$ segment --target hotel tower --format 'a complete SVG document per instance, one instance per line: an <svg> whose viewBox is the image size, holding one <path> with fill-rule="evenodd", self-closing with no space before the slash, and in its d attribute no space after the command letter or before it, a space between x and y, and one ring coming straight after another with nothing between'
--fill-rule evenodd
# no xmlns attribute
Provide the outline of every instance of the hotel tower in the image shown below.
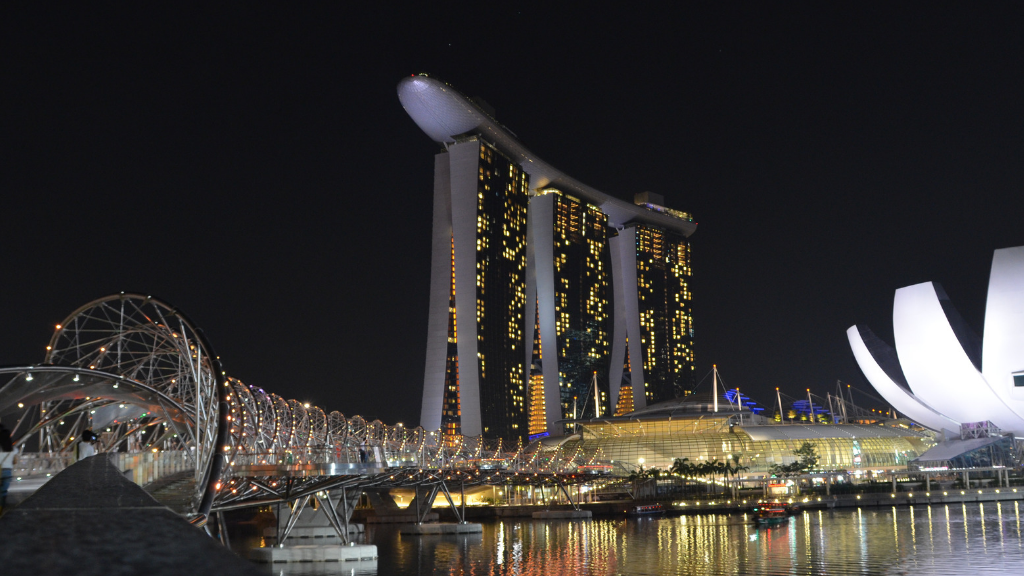
<svg viewBox="0 0 1024 576"><path fill-rule="evenodd" d="M418 126L445 149L435 156L430 301L421 426L429 430L513 441L547 435L562 436L571 430L570 420L625 413L689 393L694 387L690 236L697 227L688 214L665 207L660 195L638 193L633 204L619 200L568 177L528 151L487 109L435 78L417 74L399 82L399 100Z"/></svg>

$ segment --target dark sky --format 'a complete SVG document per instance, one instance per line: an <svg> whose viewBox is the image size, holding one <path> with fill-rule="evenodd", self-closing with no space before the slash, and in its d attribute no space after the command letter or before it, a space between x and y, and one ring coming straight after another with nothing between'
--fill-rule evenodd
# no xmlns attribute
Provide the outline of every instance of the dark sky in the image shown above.
<svg viewBox="0 0 1024 576"><path fill-rule="evenodd" d="M731 3L654 12L621 2L616 9L558 13L517 3L476 3L470 8L432 1L420 9L309 11L299 3L274 11L241 4L215 12L149 12L123 6L71 12L6 6L0 10L0 271L0 365L40 362L54 324L91 299L124 290L151 293L185 310L207 333L231 375L279 394L391 422L418 423L425 352L433 155L438 149L401 110L395 84L406 75L426 70L496 107L498 117L541 157L582 181L625 200L643 189L661 193L673 208L691 211L699 223L693 241L697 380L716 362L727 384L770 402L769 390L826 392L837 379L868 389L846 344L845 328L863 322L891 342L891 295L900 286L931 280L941 282L969 323L980 333L992 250L1024 243L1024 13L1017 7L948 7L767 10Z"/></svg>

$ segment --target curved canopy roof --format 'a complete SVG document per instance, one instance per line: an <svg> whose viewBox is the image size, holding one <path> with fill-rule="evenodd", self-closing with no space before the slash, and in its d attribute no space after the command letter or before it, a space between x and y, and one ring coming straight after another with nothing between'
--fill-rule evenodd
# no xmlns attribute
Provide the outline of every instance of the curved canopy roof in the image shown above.
<svg viewBox="0 0 1024 576"><path fill-rule="evenodd" d="M640 222L658 226L689 236L696 230L696 223L616 199L567 175L541 159L524 147L511 132L492 118L469 99L445 83L425 75L414 75L399 82L398 95L405 110L421 129L437 143L453 143L461 135L480 135L518 163L530 176L530 185L535 189L551 186L580 197L599 206L608 217L610 226L621 226L630 222Z"/></svg>
<svg viewBox="0 0 1024 576"><path fill-rule="evenodd" d="M813 440L829 438L844 438L857 439L880 438L915 437L926 437L926 434L903 428L898 428L875 425L811 425L794 424L786 425L751 426L736 427L733 429L748 434L754 441L782 440Z"/></svg>

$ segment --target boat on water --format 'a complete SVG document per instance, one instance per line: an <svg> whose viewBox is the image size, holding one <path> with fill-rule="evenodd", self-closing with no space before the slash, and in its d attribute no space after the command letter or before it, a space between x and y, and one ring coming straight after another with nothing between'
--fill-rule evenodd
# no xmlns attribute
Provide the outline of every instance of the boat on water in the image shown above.
<svg viewBox="0 0 1024 576"><path fill-rule="evenodd" d="M630 516L640 516L664 514L665 510L664 506L660 504L650 504L646 505L638 505L631 508L627 513Z"/></svg>
<svg viewBox="0 0 1024 576"><path fill-rule="evenodd" d="M778 501L760 501L753 509L753 518L755 523L759 525L773 525L788 522L789 518L794 512L793 507L784 502Z"/></svg>

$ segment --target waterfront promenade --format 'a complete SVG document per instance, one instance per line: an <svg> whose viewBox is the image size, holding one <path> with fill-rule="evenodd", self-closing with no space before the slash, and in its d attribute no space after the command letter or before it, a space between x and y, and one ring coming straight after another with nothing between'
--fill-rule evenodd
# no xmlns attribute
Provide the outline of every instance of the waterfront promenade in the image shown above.
<svg viewBox="0 0 1024 576"><path fill-rule="evenodd" d="M826 495L802 495L783 499L797 504L804 510L868 507L902 507L922 505L1010 502L1024 500L1024 488L987 488L986 489L952 490L924 492L867 492L862 494ZM750 497L690 500L667 498L639 501L623 500L577 504L581 510L588 510L596 517L624 516L632 506L639 504L661 503L665 508L667 514L718 514L741 513L749 511L757 500L757 496ZM540 510L573 510L569 504L527 505L488 505L467 507L465 513L467 520L480 520L494 518L528 518ZM446 507L435 507L442 521L451 521L454 517Z"/></svg>

